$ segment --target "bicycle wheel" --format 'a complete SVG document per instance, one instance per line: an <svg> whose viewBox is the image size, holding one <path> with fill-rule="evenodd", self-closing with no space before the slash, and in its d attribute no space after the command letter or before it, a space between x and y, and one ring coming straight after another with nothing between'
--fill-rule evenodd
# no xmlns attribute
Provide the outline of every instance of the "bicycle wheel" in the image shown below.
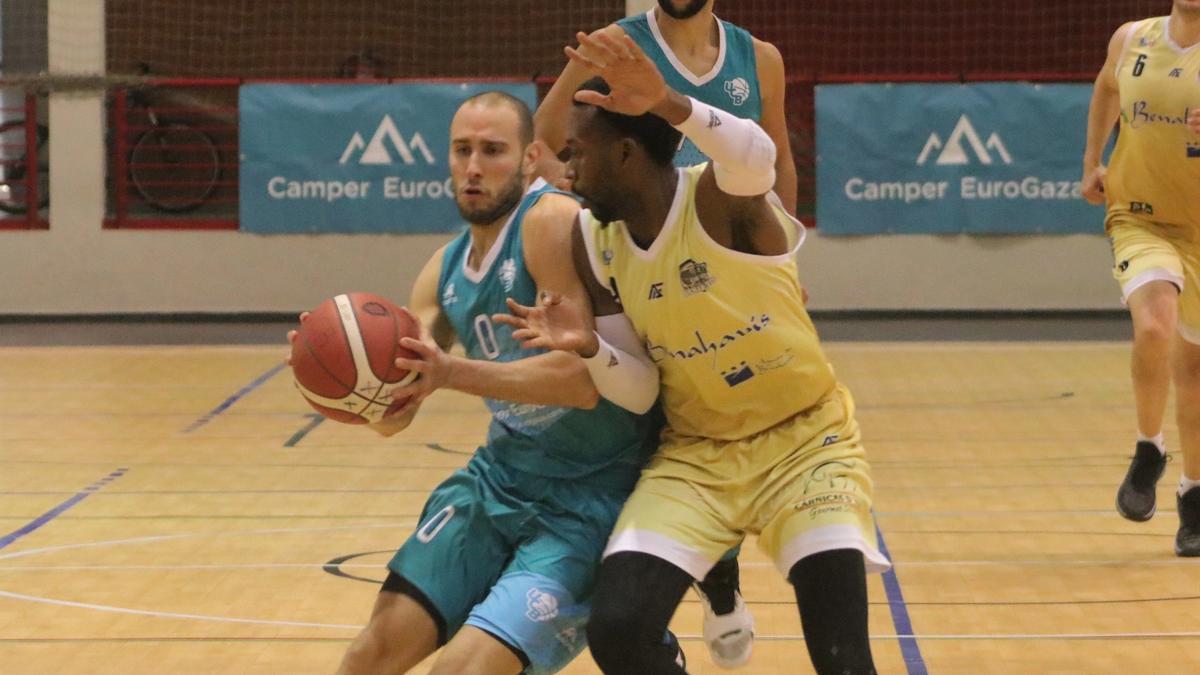
<svg viewBox="0 0 1200 675"><path fill-rule="evenodd" d="M208 199L216 188L220 175L219 155L215 143L207 134L184 123L164 123L144 133L135 143L130 153L129 170L132 183L145 202L158 210L175 213L190 211L198 207Z"/></svg>
<svg viewBox="0 0 1200 675"><path fill-rule="evenodd" d="M17 119L0 124L0 210L12 214L24 214L28 208L28 186L26 180L29 167L29 156L26 145L26 124L24 119ZM35 154L38 172L37 180L38 208L44 208L49 203L49 173L48 169L49 157L48 129L45 125L36 124L37 149Z"/></svg>

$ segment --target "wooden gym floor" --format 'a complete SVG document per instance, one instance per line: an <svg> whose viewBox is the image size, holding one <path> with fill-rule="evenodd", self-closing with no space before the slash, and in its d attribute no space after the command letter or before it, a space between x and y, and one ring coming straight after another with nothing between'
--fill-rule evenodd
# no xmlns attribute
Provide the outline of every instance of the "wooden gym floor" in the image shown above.
<svg viewBox="0 0 1200 675"><path fill-rule="evenodd" d="M390 551L411 531L428 490L465 459L483 435L487 417L481 402L449 391L435 396L409 432L390 440L314 417L290 385L281 338L274 346L0 346L0 673L330 673L368 613ZM1132 413L1127 372L1128 346L1122 342L830 342L827 353L854 393L874 473L880 538L896 564L893 573L869 578L872 647L881 673L1200 673L1200 561L1174 557L1176 456L1160 484L1158 515L1149 523L1133 524L1117 517L1112 503L1131 451ZM744 591L757 620L758 637L748 673L811 673L790 589L751 542L742 557ZM684 641L693 674L717 674L700 639L700 607L689 593L672 624ZM564 672L598 673L586 654Z"/></svg>

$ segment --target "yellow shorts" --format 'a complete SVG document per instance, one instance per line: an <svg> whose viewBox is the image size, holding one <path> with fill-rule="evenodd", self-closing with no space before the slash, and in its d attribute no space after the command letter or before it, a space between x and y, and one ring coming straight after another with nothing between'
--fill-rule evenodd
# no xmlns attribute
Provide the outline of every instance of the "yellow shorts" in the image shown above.
<svg viewBox="0 0 1200 675"><path fill-rule="evenodd" d="M1169 281L1180 290L1178 331L1186 341L1200 345L1200 242L1194 229L1157 223L1124 214L1115 214L1106 221L1106 229L1112 246L1114 258L1113 274L1120 286L1125 302L1135 290L1152 281Z"/></svg>
<svg viewBox="0 0 1200 675"><path fill-rule="evenodd" d="M862 551L868 572L884 572L891 564L877 549L875 525L871 511L872 482L854 415L854 404L849 392L839 385L829 396L807 410L752 437L731 441L664 435L663 442L626 503L604 554L631 551L648 553L669 561L699 579L730 549L739 544L747 532L759 535L758 543L785 576L797 561L816 552L846 548Z"/></svg>

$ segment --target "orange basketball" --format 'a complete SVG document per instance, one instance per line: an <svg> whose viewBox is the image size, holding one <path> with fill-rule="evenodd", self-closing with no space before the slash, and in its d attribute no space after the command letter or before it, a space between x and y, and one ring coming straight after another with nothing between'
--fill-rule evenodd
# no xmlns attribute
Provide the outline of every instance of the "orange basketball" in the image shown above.
<svg viewBox="0 0 1200 675"><path fill-rule="evenodd" d="M312 407L329 419L350 424L377 422L385 413L399 408L405 402L392 400L391 391L414 380L417 374L397 369L394 364L396 357L417 358L416 354L400 346L400 338L419 337L419 329L411 315L384 298L370 293L357 292L339 295L320 304L302 322L292 346L291 363L297 388Z"/></svg>

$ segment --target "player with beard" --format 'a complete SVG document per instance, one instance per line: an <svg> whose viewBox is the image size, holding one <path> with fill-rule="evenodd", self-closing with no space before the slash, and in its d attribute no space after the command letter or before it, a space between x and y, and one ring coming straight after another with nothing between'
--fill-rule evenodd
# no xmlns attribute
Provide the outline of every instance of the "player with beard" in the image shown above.
<svg viewBox="0 0 1200 675"><path fill-rule="evenodd" d="M713 12L714 0L658 0L657 6L643 14L627 17L596 32L616 37L628 34L657 66L669 86L680 93L743 118L755 120L768 133L776 147L774 191L789 214L795 215L797 194L796 173L786 126L784 65L780 53L772 44L756 39L745 29L717 18ZM753 620L740 594L736 548L724 557L696 587L704 608L704 638L714 662L728 669L747 664L752 652ZM552 151L545 154L539 172L553 179L562 174L562 164L552 161L554 154L564 160L566 124L575 90L592 75L576 62L569 62L535 113L535 135ZM709 158L685 137L673 159L675 166L686 167L705 162Z"/></svg>
<svg viewBox="0 0 1200 675"><path fill-rule="evenodd" d="M539 288L553 287L584 296L572 269L556 260L569 243L579 209L577 201L531 179L536 157L530 110L520 101L503 93L489 92L472 97L459 107L451 124L450 166L458 209L470 228L434 254L414 283L409 310L422 326L422 340L402 340L420 358L396 360L400 368L419 371L419 380L394 394L409 403L373 427L386 436L405 430L430 392L444 386L483 397L493 414L486 443L428 497L417 528L392 559L368 624L350 645L338 673L404 673L445 644L431 672L440 675L507 675L557 672L584 648L590 597L600 554L622 505L656 441L661 416L652 407L657 393L598 396L588 365L576 355L521 348L506 326L494 325L489 316L504 309L507 296L532 303ZM465 347L466 358L446 353L455 339ZM673 654L683 662L676 640L666 633Z"/></svg>

